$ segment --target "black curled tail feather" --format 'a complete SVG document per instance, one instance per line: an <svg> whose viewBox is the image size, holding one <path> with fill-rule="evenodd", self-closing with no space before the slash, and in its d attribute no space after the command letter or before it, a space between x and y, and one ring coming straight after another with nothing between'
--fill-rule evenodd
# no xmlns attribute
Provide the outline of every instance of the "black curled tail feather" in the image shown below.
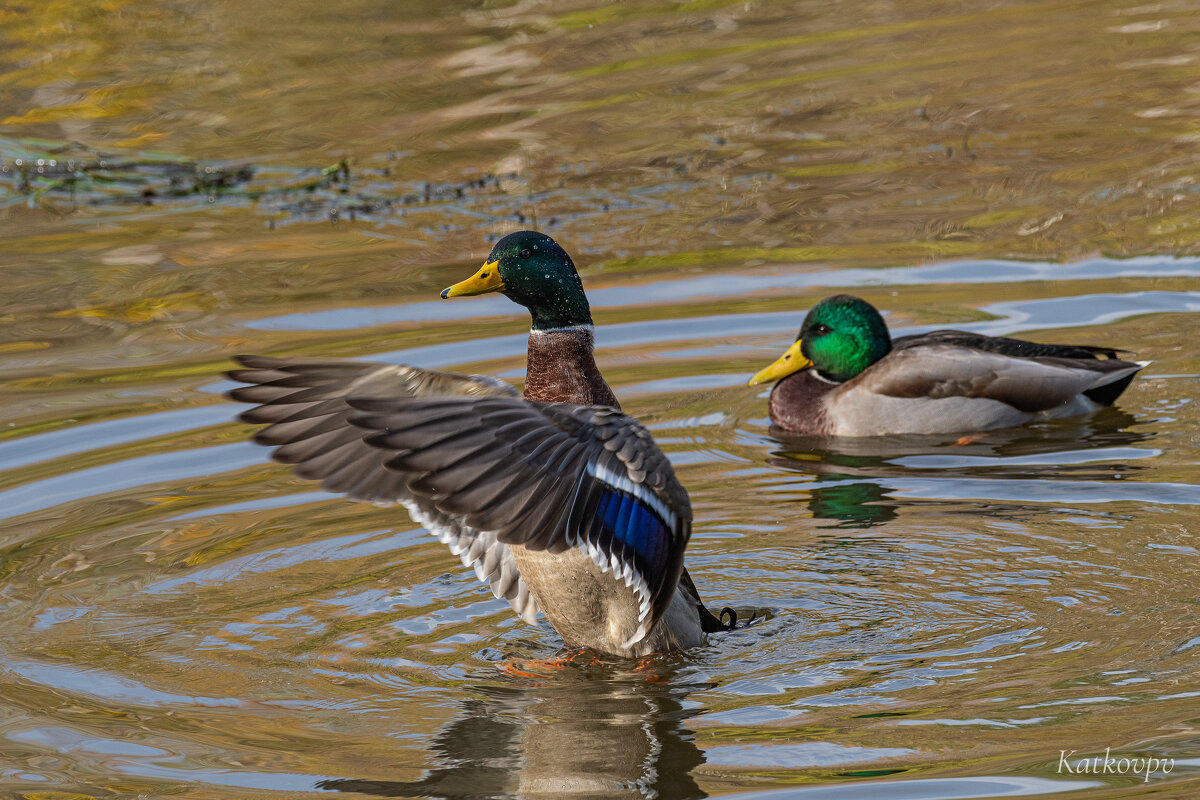
<svg viewBox="0 0 1200 800"><path fill-rule="evenodd" d="M742 622L742 627L747 627L760 617L757 611L751 610L748 616L739 617L738 613L735 609L728 607L723 607L717 616L712 615L706 608L700 607L702 629L705 633L724 631L732 631L738 628L738 624Z"/></svg>
<svg viewBox="0 0 1200 800"><path fill-rule="evenodd" d="M730 630L731 626L725 624L720 616L714 616L705 605L701 598L693 580L685 567L682 571L679 580L679 587L687 598L694 603L703 633L712 633ZM722 617L729 609L724 609L721 613ZM736 621L736 614L733 615Z"/></svg>
<svg viewBox="0 0 1200 800"><path fill-rule="evenodd" d="M736 613L732 609L726 608L722 609L719 616L715 616L701 603L696 605L700 619L701 628L704 633L711 633L732 630L736 622ZM732 622L728 624L723 620L727 611L732 615Z"/></svg>

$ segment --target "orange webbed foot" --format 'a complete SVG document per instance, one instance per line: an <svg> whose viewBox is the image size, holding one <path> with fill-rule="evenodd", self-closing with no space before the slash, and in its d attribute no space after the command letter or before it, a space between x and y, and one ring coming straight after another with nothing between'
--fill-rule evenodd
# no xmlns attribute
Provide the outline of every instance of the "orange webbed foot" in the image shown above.
<svg viewBox="0 0 1200 800"><path fill-rule="evenodd" d="M651 671L656 669L660 660L655 654L638 658L633 672L643 676L645 682L650 683L662 684L667 682L667 678L664 675Z"/></svg>
<svg viewBox="0 0 1200 800"><path fill-rule="evenodd" d="M975 434L965 435L959 438L952 446L965 446L976 442L984 438L988 434L984 433L977 433Z"/></svg>
<svg viewBox="0 0 1200 800"><path fill-rule="evenodd" d="M526 678L543 678L548 677L570 665L583 666L589 666L600 662L594 652L584 649L570 651L557 657L549 659L532 659L521 661L509 661L497 665L497 669L506 674Z"/></svg>

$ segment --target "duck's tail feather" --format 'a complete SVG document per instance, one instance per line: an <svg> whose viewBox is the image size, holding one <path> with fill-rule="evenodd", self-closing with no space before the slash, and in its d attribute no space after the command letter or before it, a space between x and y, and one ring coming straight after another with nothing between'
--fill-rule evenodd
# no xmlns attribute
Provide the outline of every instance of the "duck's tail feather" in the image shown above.
<svg viewBox="0 0 1200 800"><path fill-rule="evenodd" d="M1094 402L1110 407L1130 384L1137 373L1152 362L1136 362L1139 367L1124 374L1118 373L1119 377L1112 381L1084 391L1084 395Z"/></svg>
<svg viewBox="0 0 1200 800"><path fill-rule="evenodd" d="M700 620L701 628L704 633L711 633L732 630L736 623L737 615L733 610L727 607L722 609L719 616L715 615L701 603L697 605ZM732 622L728 623L725 622L725 617L727 613L732 614Z"/></svg>

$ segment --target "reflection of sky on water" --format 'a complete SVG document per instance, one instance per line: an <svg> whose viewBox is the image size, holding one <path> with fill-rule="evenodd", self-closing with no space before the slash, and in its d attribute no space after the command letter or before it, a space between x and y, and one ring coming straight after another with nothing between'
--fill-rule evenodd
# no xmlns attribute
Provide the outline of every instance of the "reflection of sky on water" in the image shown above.
<svg viewBox="0 0 1200 800"><path fill-rule="evenodd" d="M1038 262L974 261L874 269L852 269L811 272L798 271L723 275L719 274L627 286L588 289L589 301L593 309L702 299L706 297L749 297L782 289L804 289L810 287L844 288L965 283L1006 283L1010 282L1091 280L1118 277L1200 276L1200 258L1145 257L1126 260L1092 259L1064 264ZM469 307L461 302L430 301L395 305L337 309L269 317L246 323L251 329L274 330L341 330L367 328L399 322L443 321L494 316L524 316L506 297L474 297Z"/></svg>
<svg viewBox="0 0 1200 800"><path fill-rule="evenodd" d="M1079 327L1107 323L1138 314L1194 311L1200 308L1200 292L1150 292L1097 294L996 303L979 308L999 319L950 325L909 326L892 330L896 336L950 327L992 335L1010 335L1022 329ZM596 326L597 349L624 347L681 340L702 341L716 337L785 335L792 339L803 318L802 311L789 312L751 313L631 322ZM527 336L523 333L489 337L485 342L470 340L394 351L371 357L376 360L426 367L438 367L520 355L526 350ZM317 313L316 327L300 330L318 330L326 314L339 318L336 328L359 326L352 309ZM754 363L732 364L744 368L747 376L758 368ZM504 302L507 313L517 307L505 298L488 298ZM393 309L401 320L410 306L397 306ZM308 324L310 315L294 315L290 319ZM714 346L726 347L723 341Z"/></svg>
<svg viewBox="0 0 1200 800"><path fill-rule="evenodd" d="M722 800L861 800L869 794L870 800L973 800L981 798L1019 797L1077 791L1104 785L1097 781L1075 780L1054 780L1032 777L988 776L945 779L916 779L900 781L873 781L868 784L855 784L770 790L724 795Z"/></svg>

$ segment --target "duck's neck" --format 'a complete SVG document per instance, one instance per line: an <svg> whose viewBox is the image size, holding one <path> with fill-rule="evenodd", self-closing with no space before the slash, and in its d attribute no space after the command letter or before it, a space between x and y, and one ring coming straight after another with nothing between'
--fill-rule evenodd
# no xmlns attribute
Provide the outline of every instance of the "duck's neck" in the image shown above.
<svg viewBox="0 0 1200 800"><path fill-rule="evenodd" d="M617 399L602 377L594 359L594 336L591 324L530 331L527 355L527 369L524 396L530 400L546 402L568 402L583 405L603 405L619 408Z"/></svg>

